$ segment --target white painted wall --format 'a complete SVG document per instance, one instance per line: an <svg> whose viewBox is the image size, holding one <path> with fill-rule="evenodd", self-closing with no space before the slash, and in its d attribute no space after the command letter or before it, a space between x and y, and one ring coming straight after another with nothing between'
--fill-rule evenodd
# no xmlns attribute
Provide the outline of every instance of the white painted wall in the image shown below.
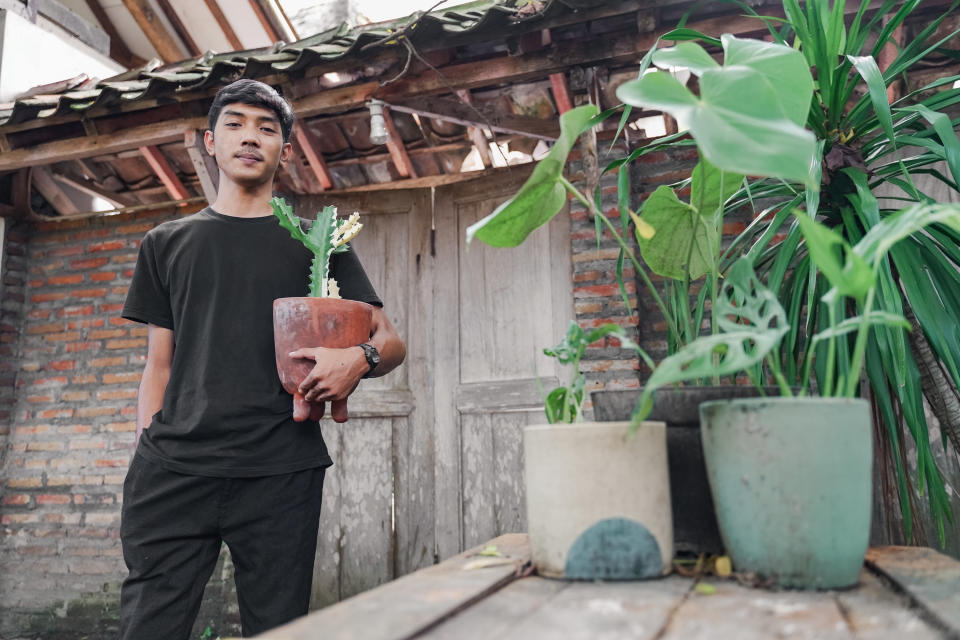
<svg viewBox="0 0 960 640"><path fill-rule="evenodd" d="M10 11L3 11L3 27L0 36L0 102L11 102L16 95L36 86L64 80L85 73L91 77L102 78L110 77L125 70L120 65L73 38L54 25L36 25Z"/></svg>

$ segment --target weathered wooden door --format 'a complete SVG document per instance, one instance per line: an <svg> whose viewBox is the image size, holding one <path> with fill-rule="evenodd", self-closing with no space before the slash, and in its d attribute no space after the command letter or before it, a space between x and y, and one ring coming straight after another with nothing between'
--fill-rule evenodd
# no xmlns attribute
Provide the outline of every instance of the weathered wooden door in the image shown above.
<svg viewBox="0 0 960 640"><path fill-rule="evenodd" d="M465 228L490 213L516 191L529 172L516 167L509 175L437 190L435 201L436 250L434 339L437 357L434 363L436 428L436 506L438 555L442 559L499 534L526 530L522 464L522 427L544 421L539 384L550 390L559 376L555 361L543 355L542 349L558 342L573 315L569 223L568 215L558 215L548 227L535 231L520 248L494 248L475 241L467 246Z"/></svg>
<svg viewBox="0 0 960 640"><path fill-rule="evenodd" d="M322 607L434 562L433 501L432 395L428 384L424 342L428 336L417 278L418 264L429 240L429 191L412 190L333 197L320 195L298 201L301 212L312 212L327 204L337 205L342 216L360 210L364 228L353 244L373 284L384 303L385 312L409 348L406 362L385 377L363 381L349 401L350 420L342 425L325 418L322 427L334 465L326 475L311 608Z"/></svg>
<svg viewBox="0 0 960 640"><path fill-rule="evenodd" d="M524 530L521 427L542 420L542 403L534 371L548 388L558 380L554 362L542 355L542 349L558 341L572 316L568 217L561 215L549 228L536 231L520 249L495 249L477 242L466 246L465 227L489 213L513 193L530 173L528 166L454 187L301 198L296 206L307 215L327 204L337 204L341 215L360 210L364 229L353 243L394 325L407 344L407 361L385 378L363 381L350 400L350 420L340 426L326 419L322 427L334 464L326 476L311 608L324 606L455 554L465 547L503 533Z"/></svg>

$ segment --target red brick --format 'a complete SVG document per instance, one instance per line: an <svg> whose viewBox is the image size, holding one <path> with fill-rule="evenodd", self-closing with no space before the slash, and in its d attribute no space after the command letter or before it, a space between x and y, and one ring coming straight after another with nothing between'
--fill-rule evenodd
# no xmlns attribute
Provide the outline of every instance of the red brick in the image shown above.
<svg viewBox="0 0 960 640"><path fill-rule="evenodd" d="M65 347L65 351L69 353L73 353L91 350L92 349L96 349L100 347L100 342L82 341L67 344Z"/></svg>
<svg viewBox="0 0 960 640"><path fill-rule="evenodd" d="M97 377L94 375L79 375L72 378L71 383L76 385L85 384L91 384L97 382Z"/></svg>
<svg viewBox="0 0 960 640"><path fill-rule="evenodd" d="M101 426L99 430L106 432L134 432L136 429L136 421L128 421L126 422L121 422L111 423Z"/></svg>
<svg viewBox="0 0 960 640"><path fill-rule="evenodd" d="M67 418L74 416L74 409L65 409L61 408L57 409L44 410L37 413L37 416L42 419Z"/></svg>
<svg viewBox="0 0 960 640"><path fill-rule="evenodd" d="M67 504L71 503L71 496L62 494L40 494L36 496L36 501L38 505L55 504Z"/></svg>
<svg viewBox="0 0 960 640"><path fill-rule="evenodd" d="M92 425L70 425L66 426L62 426L57 428L57 432L63 434L89 434L92 430Z"/></svg>
<svg viewBox="0 0 960 640"><path fill-rule="evenodd" d="M61 360L59 361L52 361L47 363L47 368L57 371L73 370L76 366L76 360Z"/></svg>
<svg viewBox="0 0 960 640"><path fill-rule="evenodd" d="M134 328L131 328L128 332L131 337L146 337L149 335L149 331L148 327L139 326Z"/></svg>
<svg viewBox="0 0 960 640"><path fill-rule="evenodd" d="M2 503L4 505L28 505L30 502L30 495L26 494L14 494L10 495L4 496Z"/></svg>
<svg viewBox="0 0 960 640"><path fill-rule="evenodd" d="M126 399L137 398L137 389L126 389L124 390L119 390L101 391L97 392L97 398L103 400Z"/></svg>
<svg viewBox="0 0 960 640"><path fill-rule="evenodd" d="M36 294L31 296L30 299L32 303L39 303L63 300L68 297L66 292L56 292L54 293L50 293Z"/></svg>
<svg viewBox="0 0 960 640"><path fill-rule="evenodd" d="M144 234L155 226L155 223L141 223L118 226L114 228L114 233L118 235L135 234L141 235Z"/></svg>
<svg viewBox="0 0 960 640"><path fill-rule="evenodd" d="M145 347L147 345L147 341L141 337L136 339L120 340L113 340L109 341L105 344L105 348L110 350L123 349L129 349L141 347Z"/></svg>
<svg viewBox="0 0 960 640"><path fill-rule="evenodd" d="M123 303L101 303L99 306L99 311L102 313L110 313L114 312L121 311L123 307Z"/></svg>
<svg viewBox="0 0 960 640"><path fill-rule="evenodd" d="M52 276L47 279L47 283L50 285L61 285L78 284L83 281L83 274L72 274L70 275Z"/></svg>
<svg viewBox="0 0 960 640"><path fill-rule="evenodd" d="M89 253L93 253L105 251L113 251L126 248L127 244L125 241L113 240L115 241L110 241L93 244L88 245L86 248Z"/></svg>
<svg viewBox="0 0 960 640"><path fill-rule="evenodd" d="M110 290L112 294L124 296L127 294L129 286L121 286L119 287L115 287Z"/></svg>
<svg viewBox="0 0 960 640"><path fill-rule="evenodd" d="M39 288L44 286L44 280L39 279L35 280L30 280L27 282L27 286L32 289ZM11 281L10 283L6 277L4 280L4 284L13 284Z"/></svg>
<svg viewBox="0 0 960 640"><path fill-rule="evenodd" d="M80 260L75 260L70 262L70 267L76 270L97 269L107 264L111 259L104 257L99 257L97 258L92 258Z"/></svg>
<svg viewBox="0 0 960 640"><path fill-rule="evenodd" d="M51 377L38 378L29 383L31 387L32 386L63 385L67 383L67 378L60 376Z"/></svg>
<svg viewBox="0 0 960 640"><path fill-rule="evenodd" d="M141 373L126 373L112 374L108 373L103 375L103 383L106 384L129 383L139 383L141 378Z"/></svg>
<svg viewBox="0 0 960 640"><path fill-rule="evenodd" d="M104 318L87 318L77 321L67 321L67 330L71 330L87 328L96 328L103 327L105 323Z"/></svg>
<svg viewBox="0 0 960 640"><path fill-rule="evenodd" d="M103 298L107 293L107 289L103 288L96 288L94 289L82 289L71 291L70 296L74 298Z"/></svg>
<svg viewBox="0 0 960 640"><path fill-rule="evenodd" d="M26 401L32 404L36 404L52 402L53 399L52 396L46 395L30 395L26 397Z"/></svg>
<svg viewBox="0 0 960 640"><path fill-rule="evenodd" d="M117 275L115 272L98 272L90 275L90 280L93 282L102 282L111 281L115 279Z"/></svg>
<svg viewBox="0 0 960 640"><path fill-rule="evenodd" d="M106 444L102 441L88 440L71 440L69 448L72 450L102 450L106 448Z"/></svg>
<svg viewBox="0 0 960 640"><path fill-rule="evenodd" d="M93 305L84 305L82 306L72 306L64 307L58 311L57 315L60 317L85 316L94 314L94 309Z"/></svg>
<svg viewBox="0 0 960 640"><path fill-rule="evenodd" d="M67 247L59 247L45 251L45 256L54 257L65 257L79 255L83 254L83 247L77 246L71 246Z"/></svg>
<svg viewBox="0 0 960 640"><path fill-rule="evenodd" d="M601 297L612 297L621 295L617 283L611 283L609 284L588 286L574 287L574 298ZM625 288L628 294L635 292L635 285L631 282L625 282Z"/></svg>
<svg viewBox="0 0 960 640"><path fill-rule="evenodd" d="M49 342L66 342L78 340L82 335L78 332L63 332L61 333L48 334L44 336L44 339Z"/></svg>
<svg viewBox="0 0 960 640"><path fill-rule="evenodd" d="M54 310L51 309L31 309L28 313L28 319L48 319Z"/></svg>
<svg viewBox="0 0 960 640"><path fill-rule="evenodd" d="M137 259L137 253L131 253L129 254L115 255L111 257L110 262L114 264L135 264Z"/></svg>
<svg viewBox="0 0 960 640"><path fill-rule="evenodd" d="M121 467L126 467L128 463L127 459L99 459L94 461L95 467L108 467L112 468Z"/></svg>
<svg viewBox="0 0 960 640"><path fill-rule="evenodd" d="M114 415L118 412L116 408L108 407L84 407L77 410L77 417L85 418L109 415Z"/></svg>
<svg viewBox="0 0 960 640"><path fill-rule="evenodd" d="M575 312L578 314L589 314L602 312L603 304L599 302L577 302L575 305Z"/></svg>
<svg viewBox="0 0 960 640"><path fill-rule="evenodd" d="M30 477L28 478L12 478L7 480L7 487L17 489L38 488L43 486L42 479L39 477Z"/></svg>
<svg viewBox="0 0 960 640"><path fill-rule="evenodd" d="M103 358L97 358L90 361L89 365L93 367L101 367L116 366L125 364L127 358L121 357L107 357Z"/></svg>
<svg viewBox="0 0 960 640"><path fill-rule="evenodd" d="M105 329L88 332L87 337L92 340L99 340L111 338L118 338L126 335L126 331L121 329Z"/></svg>

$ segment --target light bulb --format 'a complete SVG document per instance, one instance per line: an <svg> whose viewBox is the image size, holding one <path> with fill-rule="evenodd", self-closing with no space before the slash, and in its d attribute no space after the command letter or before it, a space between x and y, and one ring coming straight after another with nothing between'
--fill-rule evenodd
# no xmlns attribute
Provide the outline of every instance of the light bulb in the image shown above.
<svg viewBox="0 0 960 640"><path fill-rule="evenodd" d="M368 104L370 115L370 140L373 145L383 145L388 141L389 135L387 131L383 109L384 104L381 100L371 99Z"/></svg>

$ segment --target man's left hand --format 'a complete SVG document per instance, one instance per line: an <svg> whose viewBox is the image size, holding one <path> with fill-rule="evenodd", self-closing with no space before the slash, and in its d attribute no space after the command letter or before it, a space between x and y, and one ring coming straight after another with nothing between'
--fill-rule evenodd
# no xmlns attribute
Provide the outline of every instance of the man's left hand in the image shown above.
<svg viewBox="0 0 960 640"><path fill-rule="evenodd" d="M358 346L344 349L335 349L320 347L299 348L290 353L290 357L313 360L316 364L299 386L299 391L307 402L321 404L328 401L340 405L356 388L360 380L369 368L362 350Z"/></svg>

